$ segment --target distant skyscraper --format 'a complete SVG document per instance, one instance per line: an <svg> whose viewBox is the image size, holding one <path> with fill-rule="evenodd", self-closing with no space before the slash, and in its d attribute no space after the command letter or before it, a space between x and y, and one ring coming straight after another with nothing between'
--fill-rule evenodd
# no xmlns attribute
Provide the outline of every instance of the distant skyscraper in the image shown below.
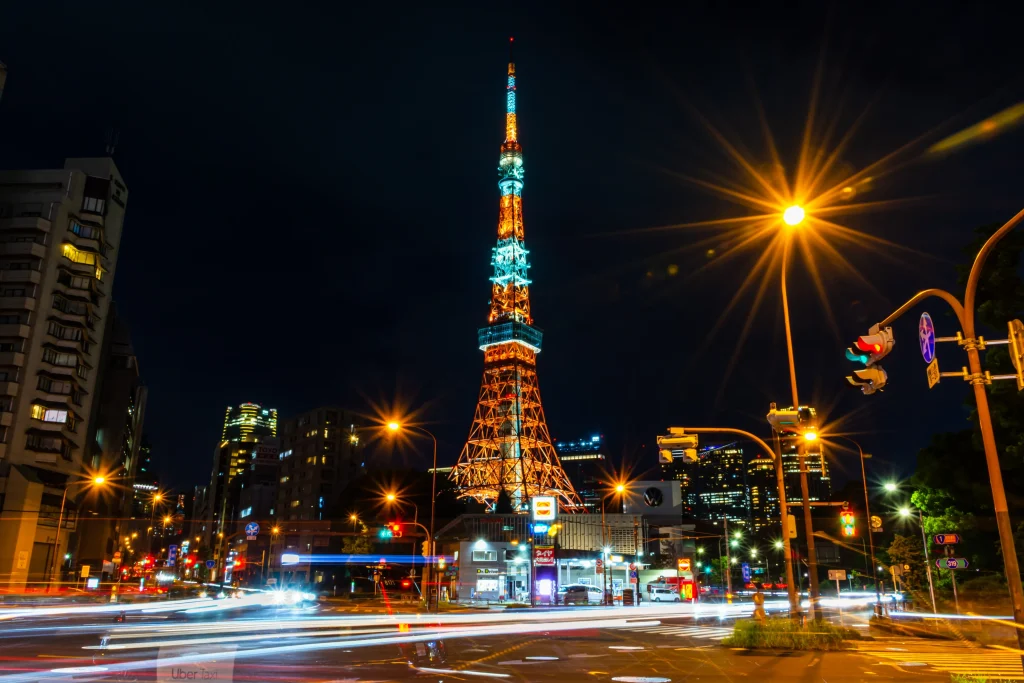
<svg viewBox="0 0 1024 683"><path fill-rule="evenodd" d="M700 490L699 496L700 504L699 516L703 519L716 520L727 518L732 522L746 523L750 517L749 499L745 478L746 473L743 448L735 442L722 445L709 445L700 449L698 456L698 467Z"/></svg>
<svg viewBox="0 0 1024 683"><path fill-rule="evenodd" d="M693 517L698 509L700 502L698 490L699 486L699 460L695 462L686 457L682 449L672 451L673 458L671 462L663 462L659 465L663 479L680 481L683 517Z"/></svg>
<svg viewBox="0 0 1024 683"><path fill-rule="evenodd" d="M252 441L257 437L277 435L277 409L268 409L254 403L244 403L237 406L229 406L226 411L222 435L222 440L229 441Z"/></svg>
<svg viewBox="0 0 1024 683"><path fill-rule="evenodd" d="M574 441L555 441L554 445L564 469L581 500L587 512L600 512L601 499L608 475L607 460L604 450L603 435L595 435Z"/></svg>
<svg viewBox="0 0 1024 683"><path fill-rule="evenodd" d="M805 457L807 470L809 501L831 501L831 484L827 462L824 457L820 439L807 445L807 453ZM803 443L795 440L785 440L782 447L782 461L786 488L787 502L800 502L802 498L799 473L799 457L796 448Z"/></svg>
<svg viewBox="0 0 1024 683"><path fill-rule="evenodd" d="M774 461L770 455L766 457L756 457L747 463L747 481L750 498L751 521L755 530L768 526L780 524L779 496Z"/></svg>
<svg viewBox="0 0 1024 683"><path fill-rule="evenodd" d="M97 380L128 192L114 163L110 158L67 159L62 169L0 172L0 407L4 413L0 433L0 576L12 587L48 580L64 556L81 504L92 505L96 496L114 494L113 485L96 488L82 482L83 469L100 464L87 437L97 398ZM58 518L63 520L59 535Z"/></svg>

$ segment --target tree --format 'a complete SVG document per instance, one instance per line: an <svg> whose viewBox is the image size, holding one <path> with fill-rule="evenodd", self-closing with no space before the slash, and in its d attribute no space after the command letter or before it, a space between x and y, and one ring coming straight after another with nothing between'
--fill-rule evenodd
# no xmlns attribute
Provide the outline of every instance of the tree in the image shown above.
<svg viewBox="0 0 1024 683"><path fill-rule="evenodd" d="M912 593L917 594L923 590L927 592L927 578L921 541L913 536L904 536L896 534L886 551L890 566L895 566L903 573L899 578L904 588Z"/></svg>
<svg viewBox="0 0 1024 683"><path fill-rule="evenodd" d="M502 488L497 499L495 510L496 514L513 514L514 512L511 498L505 489Z"/></svg>
<svg viewBox="0 0 1024 683"><path fill-rule="evenodd" d="M349 536L343 537L341 547L342 554L359 554L363 555L368 554L372 551L373 544L369 536L365 534L365 525L364 528L364 534L357 536Z"/></svg>

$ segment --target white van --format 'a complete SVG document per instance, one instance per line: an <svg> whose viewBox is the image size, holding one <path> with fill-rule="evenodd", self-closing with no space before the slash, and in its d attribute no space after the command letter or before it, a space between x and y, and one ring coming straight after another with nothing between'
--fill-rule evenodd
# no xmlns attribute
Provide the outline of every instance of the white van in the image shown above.
<svg viewBox="0 0 1024 683"><path fill-rule="evenodd" d="M654 602L659 602L663 601L670 602L679 602L680 598L679 594L673 586L649 586L649 599Z"/></svg>

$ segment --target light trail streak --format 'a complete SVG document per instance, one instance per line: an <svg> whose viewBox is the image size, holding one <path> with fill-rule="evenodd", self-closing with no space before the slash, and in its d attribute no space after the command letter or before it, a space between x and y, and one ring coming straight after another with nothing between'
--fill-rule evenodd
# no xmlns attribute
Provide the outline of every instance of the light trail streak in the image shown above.
<svg viewBox="0 0 1024 683"><path fill-rule="evenodd" d="M409 632L370 638L344 639L239 650L234 652L235 659L246 659L317 651L356 648L444 639L454 639L500 635L517 635L541 632L555 632L577 630L581 628L629 628L635 626L627 619L619 617L615 619L589 620L582 622L551 623L482 625L467 629L436 629L413 633ZM156 659L116 662L106 662L105 666L111 671L122 672L186 665L216 661L230 653L214 652ZM61 669L29 672L0 677L0 681L32 681L53 680L66 673L67 667ZM160 642L156 641L152 645L159 648Z"/></svg>

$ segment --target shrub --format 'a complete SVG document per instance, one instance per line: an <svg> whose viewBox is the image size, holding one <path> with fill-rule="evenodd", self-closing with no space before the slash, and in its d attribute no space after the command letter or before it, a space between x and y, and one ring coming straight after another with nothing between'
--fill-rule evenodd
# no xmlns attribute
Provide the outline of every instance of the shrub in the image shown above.
<svg viewBox="0 0 1024 683"><path fill-rule="evenodd" d="M721 641L724 646L754 649L819 650L836 650L845 648L844 640L855 637L851 630L841 628L824 621L809 622L803 628L798 622L785 618L769 619L763 625L753 620L738 620L732 635Z"/></svg>

